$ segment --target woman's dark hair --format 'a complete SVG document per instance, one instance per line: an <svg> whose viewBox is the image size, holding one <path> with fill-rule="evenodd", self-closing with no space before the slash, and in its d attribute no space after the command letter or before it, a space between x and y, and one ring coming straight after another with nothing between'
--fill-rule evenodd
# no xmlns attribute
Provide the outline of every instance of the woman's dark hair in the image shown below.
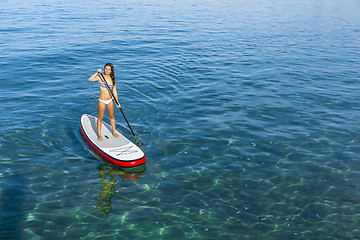
<svg viewBox="0 0 360 240"><path fill-rule="evenodd" d="M104 67L104 70L106 66L110 66L111 67L111 71L110 76L112 80L112 82L114 86L116 85L116 81L114 67L112 63L106 63Z"/></svg>

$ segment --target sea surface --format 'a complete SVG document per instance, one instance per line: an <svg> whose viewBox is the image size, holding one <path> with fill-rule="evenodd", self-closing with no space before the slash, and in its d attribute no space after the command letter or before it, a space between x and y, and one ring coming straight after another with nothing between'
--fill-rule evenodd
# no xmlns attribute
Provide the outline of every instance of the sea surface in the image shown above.
<svg viewBox="0 0 360 240"><path fill-rule="evenodd" d="M192 239L264 239L268 240L309 239L320 240L341 239L360 239L360 2L356 0L267 0L125 0L119 1L71 0L2 0L0 7L0 239L133 239L175 240ZM97 116L98 84L87 79L108 62L114 63L119 99L123 110L147 157L146 164L133 168L121 168L108 164L91 150L79 133L79 120L83 113ZM128 139L135 141L119 110L115 109L116 127ZM104 121L110 121L106 113Z"/></svg>

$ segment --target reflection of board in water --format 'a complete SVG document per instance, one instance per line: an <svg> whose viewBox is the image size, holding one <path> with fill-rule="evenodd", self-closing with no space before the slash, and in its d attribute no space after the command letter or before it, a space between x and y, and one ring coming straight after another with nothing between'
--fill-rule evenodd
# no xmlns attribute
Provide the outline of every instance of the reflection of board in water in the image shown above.
<svg viewBox="0 0 360 240"><path fill-rule="evenodd" d="M140 175L144 174L146 170L146 166L147 165L143 164L138 166L130 168L124 168L124 169L116 167L108 166L106 165L99 167L100 182L105 183L101 188L100 196L95 198L100 202L96 208L92 211L100 210L104 215L108 215L112 209L111 204L111 199L116 193L117 185L121 182L116 182L116 173L123 179L132 180L136 180L141 179ZM107 177L109 178L107 181Z"/></svg>

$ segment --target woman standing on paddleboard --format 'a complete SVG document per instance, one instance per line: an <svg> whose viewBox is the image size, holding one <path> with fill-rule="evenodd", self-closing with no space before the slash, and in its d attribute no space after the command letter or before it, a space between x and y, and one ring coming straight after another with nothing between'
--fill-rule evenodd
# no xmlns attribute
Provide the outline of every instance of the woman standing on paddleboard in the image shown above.
<svg viewBox="0 0 360 240"><path fill-rule="evenodd" d="M114 114L114 108L113 97L109 91L108 86L109 86L113 93L114 97L118 100L118 96L116 88L116 81L114 69L113 64L107 63L104 67L104 76L106 83L104 81L98 74L102 74L102 69L98 69L97 72L90 76L89 81L98 81L100 89L100 95L98 101L98 117L97 122L98 140L102 142L101 130L102 122L106 109L107 109L109 117L113 135L118 138L120 137L116 133L115 119ZM120 104L116 106L120 108Z"/></svg>

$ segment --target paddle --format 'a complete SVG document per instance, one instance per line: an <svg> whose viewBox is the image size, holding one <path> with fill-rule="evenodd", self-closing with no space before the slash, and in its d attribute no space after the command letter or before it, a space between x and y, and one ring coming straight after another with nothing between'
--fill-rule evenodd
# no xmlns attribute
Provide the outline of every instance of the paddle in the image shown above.
<svg viewBox="0 0 360 240"><path fill-rule="evenodd" d="M111 95L115 100L117 105L120 105L118 101L114 96L112 91L106 81L105 78L101 72L100 78L106 85L108 90ZM124 113L121 108L120 106L119 109L121 112L126 122L134 137L138 146L140 146L140 144L135 135L129 123L126 118Z"/></svg>

